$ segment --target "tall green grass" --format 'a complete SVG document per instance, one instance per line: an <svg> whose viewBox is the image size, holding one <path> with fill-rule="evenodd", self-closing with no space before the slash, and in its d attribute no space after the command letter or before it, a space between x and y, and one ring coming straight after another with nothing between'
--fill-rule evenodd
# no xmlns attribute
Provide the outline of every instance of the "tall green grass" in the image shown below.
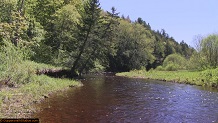
<svg viewBox="0 0 218 123"><path fill-rule="evenodd" d="M59 91L69 87L76 86L81 86L82 84L78 81L67 79L63 79L51 78L47 76L43 75L38 76L36 73L37 70L50 69L62 69L49 65L36 63L32 61L28 61L28 52L25 48L17 47L9 42L3 42L0 46L0 84L3 85L0 89L0 117L13 118L17 118L23 115L19 115L24 113L28 110L34 110L27 107L36 101L48 96L51 93ZM4 82L8 79L7 83ZM13 85L9 87L8 85Z"/></svg>
<svg viewBox="0 0 218 123"><path fill-rule="evenodd" d="M54 93L55 92L61 92L61 91L70 87L78 87L83 85L79 82L74 80L67 79L63 79L51 78L45 75L39 75L41 76L33 75L30 83L22 84L19 88L13 89L4 88L1 92L0 97L1 110L2 110L0 114L1 117L10 118L19 118L28 117L32 114L26 115L26 116L21 113L25 114L29 112L29 111L33 111L35 110L33 106L31 105L45 98L48 98L50 94ZM22 105L20 106L17 105Z"/></svg>
<svg viewBox="0 0 218 123"><path fill-rule="evenodd" d="M5 41L1 47L0 50L0 78L1 80L5 80L10 79L10 82L13 84L18 83L22 81L22 82L26 82L29 76L28 77L27 71L24 71L22 67L20 65L25 58L25 54L22 48L16 47L11 43Z"/></svg>

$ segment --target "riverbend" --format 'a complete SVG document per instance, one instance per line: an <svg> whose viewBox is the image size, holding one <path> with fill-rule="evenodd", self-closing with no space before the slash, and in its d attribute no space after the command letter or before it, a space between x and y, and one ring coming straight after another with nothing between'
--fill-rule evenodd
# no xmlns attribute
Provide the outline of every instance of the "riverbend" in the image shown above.
<svg viewBox="0 0 218 123"><path fill-rule="evenodd" d="M147 122L156 123L163 122L161 123L175 122L173 123L182 122L187 122L210 123L218 121L218 93L216 89L210 88L205 88L198 86L194 86L183 84L162 82L164 81L148 80L136 78L131 78L119 77L112 75L98 75L94 76L88 76L81 82L85 85L80 88L73 88L63 93L54 95L37 106L42 110L33 116L39 118L41 122L54 122L58 123L63 122L81 122L85 123L105 122Z"/></svg>

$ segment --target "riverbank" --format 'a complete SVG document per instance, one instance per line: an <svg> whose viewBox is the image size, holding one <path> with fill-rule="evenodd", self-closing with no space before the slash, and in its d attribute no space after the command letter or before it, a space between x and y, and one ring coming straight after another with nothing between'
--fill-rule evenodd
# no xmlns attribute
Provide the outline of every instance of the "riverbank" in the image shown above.
<svg viewBox="0 0 218 123"><path fill-rule="evenodd" d="M3 118L27 118L31 117L31 114L37 111L36 107L34 107L34 104L39 103L46 98L50 98L48 97L53 93L58 93L65 90L69 88L82 86L82 83L78 81L74 80L57 78L52 78L45 75L36 75L37 70L50 69L61 69L59 68L55 68L55 67L43 64L39 64L29 61L27 61L21 65L26 72L27 70L28 77L25 78L30 80L27 81L29 82L21 83L16 83L12 86L6 85L2 85L0 89L0 100L1 110L0 117Z"/></svg>
<svg viewBox="0 0 218 123"><path fill-rule="evenodd" d="M158 80L170 82L182 83L187 84L202 86L209 86L213 87L218 88L218 69L208 69L210 70L200 71L161 71L153 70L146 72L148 71L142 70L136 70L128 72L119 73L115 74L118 76L122 76L134 78L141 78Z"/></svg>

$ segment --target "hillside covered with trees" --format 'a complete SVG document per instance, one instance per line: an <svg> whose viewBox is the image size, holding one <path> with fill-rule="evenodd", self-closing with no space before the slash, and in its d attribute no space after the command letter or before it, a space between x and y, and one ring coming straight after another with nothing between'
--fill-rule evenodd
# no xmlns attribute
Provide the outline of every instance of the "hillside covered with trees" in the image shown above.
<svg viewBox="0 0 218 123"><path fill-rule="evenodd" d="M113 6L110 13L102 10L98 0L46 0L3 0L0 4L0 30L1 54L7 51L8 45L12 46L13 49L19 51L22 57L21 60L30 60L39 63L43 63L65 68L70 69L72 76L86 72L105 71L127 71L135 69L148 69L155 68L163 63L164 59L169 55L175 53L180 54L186 58L190 58L195 50L189 46L183 41L180 44L163 29L156 31L140 17L134 21L130 20L128 16L122 16L122 18ZM16 59L18 54L11 56L12 61ZM1 62L8 60L3 57L1 58Z"/></svg>

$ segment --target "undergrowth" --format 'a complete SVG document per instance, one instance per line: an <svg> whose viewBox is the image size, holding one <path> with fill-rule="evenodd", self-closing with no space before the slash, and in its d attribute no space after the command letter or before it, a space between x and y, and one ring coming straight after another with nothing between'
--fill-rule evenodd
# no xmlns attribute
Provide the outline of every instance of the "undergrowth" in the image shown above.
<svg viewBox="0 0 218 123"><path fill-rule="evenodd" d="M43 98L48 97L49 94L63 89L68 87L81 86L82 84L77 81L68 79L64 79L52 78L45 75L39 75L41 76L36 75L37 70L52 69L62 69L50 65L37 63L28 60L28 51L24 48L20 48L19 46L15 46L9 42L4 42L1 44L0 55L0 111L1 109L0 117L11 118L23 118L25 113L31 113L31 108L28 108L29 105L34 102Z"/></svg>

